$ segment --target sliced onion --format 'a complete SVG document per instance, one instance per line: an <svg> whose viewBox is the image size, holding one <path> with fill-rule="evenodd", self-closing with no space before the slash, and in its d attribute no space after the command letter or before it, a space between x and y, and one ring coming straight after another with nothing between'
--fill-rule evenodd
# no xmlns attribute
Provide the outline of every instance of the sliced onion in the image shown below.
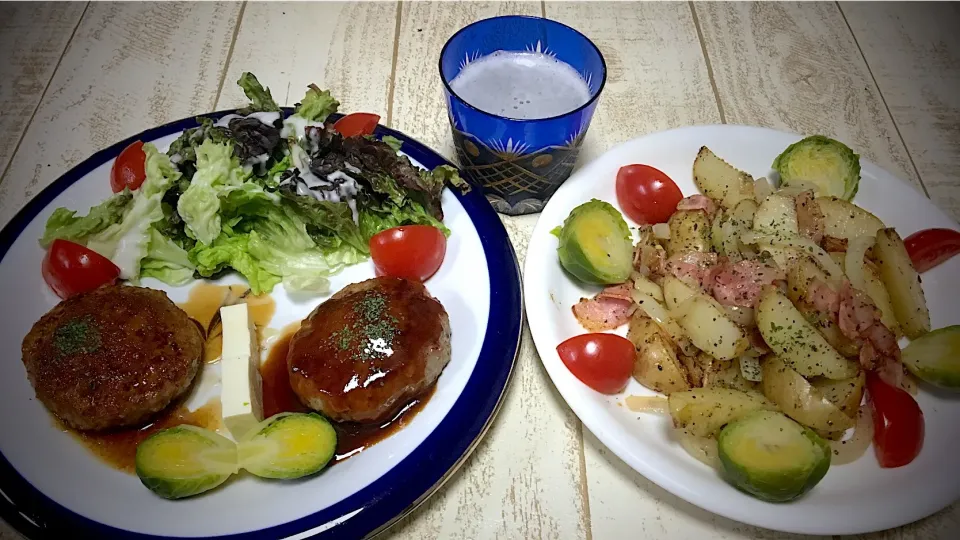
<svg viewBox="0 0 960 540"><path fill-rule="evenodd" d="M812 191L816 196L817 190L817 186L810 182L793 179L789 185L783 185L781 181L780 187L776 190L776 194L786 197L794 197L806 191Z"/></svg>
<svg viewBox="0 0 960 540"><path fill-rule="evenodd" d="M722 307L732 321L741 326L746 327L755 326L755 312L753 308L734 306L728 306L724 305Z"/></svg>
<svg viewBox="0 0 960 540"><path fill-rule="evenodd" d="M844 276L843 270L833 258L817 244L808 238L799 236L784 238L777 236L760 234L749 230L741 235L741 241L750 244L767 243L773 246L795 249L812 257L831 280L837 283L841 282Z"/></svg>
<svg viewBox="0 0 960 540"><path fill-rule="evenodd" d="M684 355L689 356L693 356L697 354L698 350L687 338L675 318L662 304L650 295L634 289L632 296L634 301L644 314L656 322L661 329L667 334Z"/></svg>
<svg viewBox="0 0 960 540"><path fill-rule="evenodd" d="M874 427L872 415L869 405L863 405L858 412L857 422L850 437L840 441L827 441L832 448L831 465L841 465L853 462L862 457L873 440Z"/></svg>
<svg viewBox="0 0 960 540"><path fill-rule="evenodd" d="M719 457L718 445L716 439L704 437L696 436L684 430L675 430L676 437L682 448L690 454L694 458L712 468L719 471L722 466Z"/></svg>
<svg viewBox="0 0 960 540"><path fill-rule="evenodd" d="M635 290L650 296L657 300L658 302L662 302L664 299L662 288L652 281L642 275L636 274L634 277L634 286Z"/></svg>
<svg viewBox="0 0 960 540"><path fill-rule="evenodd" d="M675 343L679 343L684 337L682 329L662 304L650 295L634 289L632 296L639 309L658 324L671 338Z"/></svg>
<svg viewBox="0 0 960 540"><path fill-rule="evenodd" d="M866 252L874 245L876 240L874 236L859 236L849 240L844 262L846 273L851 285L856 289L868 294L865 276L864 259Z"/></svg>
<svg viewBox="0 0 960 540"><path fill-rule="evenodd" d="M652 413L669 415L668 399L658 396L626 396L625 403L628 409L633 412L644 413Z"/></svg>
<svg viewBox="0 0 960 540"><path fill-rule="evenodd" d="M664 240L668 240L670 237L670 226L666 223L657 223L652 226L652 230L654 235L657 239Z"/></svg>
<svg viewBox="0 0 960 540"><path fill-rule="evenodd" d="M755 180L754 185L754 198L758 204L764 201L767 197L773 193L773 187L767 178L762 177Z"/></svg>

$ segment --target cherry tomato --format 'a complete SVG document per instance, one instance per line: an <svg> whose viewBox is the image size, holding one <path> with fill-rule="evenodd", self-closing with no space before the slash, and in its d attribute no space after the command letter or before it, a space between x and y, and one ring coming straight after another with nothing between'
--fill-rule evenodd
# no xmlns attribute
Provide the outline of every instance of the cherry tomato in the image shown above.
<svg viewBox="0 0 960 540"><path fill-rule="evenodd" d="M646 165L636 164L622 167L618 172L616 182L616 190L618 202L628 216L639 224L645 225L650 224L665 223L675 211L678 204L683 197L682 193L673 180L664 173L657 169Z"/></svg>
<svg viewBox="0 0 960 540"><path fill-rule="evenodd" d="M892 386L885 382L875 373L869 372L867 379L867 387L870 405L873 411L874 421L874 444L878 461L883 468L894 468L907 465L919 454L923 445L924 433L924 418L919 406L910 394L902 389Z"/></svg>
<svg viewBox="0 0 960 540"><path fill-rule="evenodd" d="M400 277L413 280L424 281L436 273L444 259L446 246L446 238L440 230L430 225L405 225L382 231L371 238L369 245L373 261L378 275Z"/></svg>
<svg viewBox="0 0 960 540"><path fill-rule="evenodd" d="M636 352L634 345L627 339L614 334L600 333L593 333L575 336L562 343L556 348L560 358L570 371L582 382L596 391L606 394L616 394L624 389L632 373Z"/></svg>
<svg viewBox="0 0 960 540"><path fill-rule="evenodd" d="M371 113L352 113L343 117L334 124L334 129L344 137L349 137L361 135L369 135L373 133L381 117Z"/></svg>
<svg viewBox="0 0 960 540"><path fill-rule="evenodd" d="M109 283L113 283L121 274L120 268L108 259L84 246L66 240L56 239L51 245L42 263L42 274L46 282L60 298L66 298L70 296L95 289L100 286Z"/></svg>
<svg viewBox="0 0 960 540"><path fill-rule="evenodd" d="M146 177L145 162L146 157L143 148L143 143L140 141L136 141L125 148L116 159L111 169L110 184L113 192L117 193L126 188L133 190L139 189Z"/></svg>
<svg viewBox="0 0 960 540"><path fill-rule="evenodd" d="M921 273L933 268L960 253L960 232L949 229L936 228L919 231L907 237L904 242L909 256L916 270Z"/></svg>

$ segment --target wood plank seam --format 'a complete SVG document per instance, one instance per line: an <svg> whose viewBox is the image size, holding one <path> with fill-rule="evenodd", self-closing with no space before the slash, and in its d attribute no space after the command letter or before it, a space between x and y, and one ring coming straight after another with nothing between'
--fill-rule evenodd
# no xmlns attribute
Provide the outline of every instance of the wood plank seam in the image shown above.
<svg viewBox="0 0 960 540"><path fill-rule="evenodd" d="M62 50L46 84L28 120L24 125L19 135L18 139L0 176L0 184L2 184L8 171L11 167L18 152L21 144L39 109L46 95L64 57L71 44L76 33L81 24L89 6L90 2L87 2L84 6L83 10Z"/></svg>
<svg viewBox="0 0 960 540"><path fill-rule="evenodd" d="M890 119L895 131L911 165L917 177L924 194L929 198L931 197L922 176L915 162L911 152L901 132L900 127L887 102L882 89L879 84L857 38L856 34L853 30L839 2L834 2L841 17L846 25L857 48L862 58L873 83L876 87L881 100Z"/></svg>
<svg viewBox="0 0 960 540"><path fill-rule="evenodd" d="M396 73L399 53L399 49L402 14L402 1L398 1L396 8L396 18L393 51L388 87L387 106L387 113L386 126L392 126L393 114L393 105L396 82Z"/></svg>
<svg viewBox="0 0 960 540"><path fill-rule="evenodd" d="M693 22L704 59L708 77L715 100L721 123L725 124L727 123L719 92L714 76L712 66L696 10L695 5L693 1L689 1L688 4L690 8Z"/></svg>
<svg viewBox="0 0 960 540"><path fill-rule="evenodd" d="M240 10L238 14L225 61L223 65L221 74L216 94L213 103L218 104L223 90L229 66L232 59L239 32L247 3L245 0L241 6Z"/></svg>
<svg viewBox="0 0 960 540"><path fill-rule="evenodd" d="M589 495L589 485L587 477L584 430L587 429L579 419L576 420L580 423L579 438L580 489L581 496L583 500L585 527L585 540L593 540L593 529Z"/></svg>

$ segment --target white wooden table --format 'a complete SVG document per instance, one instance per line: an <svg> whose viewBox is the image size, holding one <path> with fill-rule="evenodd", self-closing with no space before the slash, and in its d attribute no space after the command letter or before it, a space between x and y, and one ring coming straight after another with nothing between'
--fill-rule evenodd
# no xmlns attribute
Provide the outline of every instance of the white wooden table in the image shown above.
<svg viewBox="0 0 960 540"><path fill-rule="evenodd" d="M596 42L607 60L609 78L584 146L581 164L622 140L665 129L692 124L730 123L760 125L803 133L822 133L841 139L871 160L919 187L955 217L960 217L960 8L957 4L833 3L567 3L551 2L490 3L126 3L0 4L0 226L45 186L93 152L147 128L190 115L241 105L245 100L234 83L242 71L251 71L271 87L278 103L293 104L311 81L331 90L346 111L368 111L452 158L453 153L436 64L441 46L454 31L472 21L498 14L541 14L576 27ZM464 467L432 498L384 536L402 538L667 538L671 539L796 538L716 517L671 495L627 468L583 428L548 380L527 331L514 378L498 420ZM960 538L960 503L916 524L863 538ZM522 260L537 215L503 219ZM19 538L8 526L0 524L0 540Z"/></svg>

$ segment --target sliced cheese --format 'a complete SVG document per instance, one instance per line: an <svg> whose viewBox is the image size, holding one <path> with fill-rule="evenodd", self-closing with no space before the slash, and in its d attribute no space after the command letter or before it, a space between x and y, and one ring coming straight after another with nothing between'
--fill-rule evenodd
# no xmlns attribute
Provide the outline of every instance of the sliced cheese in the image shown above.
<svg viewBox="0 0 960 540"><path fill-rule="evenodd" d="M221 394L222 415L224 424L235 438L239 439L263 419L262 400L262 382L259 370L260 363L259 348L254 324L246 303L222 307L220 311L223 331L223 340L221 366L222 389Z"/></svg>

